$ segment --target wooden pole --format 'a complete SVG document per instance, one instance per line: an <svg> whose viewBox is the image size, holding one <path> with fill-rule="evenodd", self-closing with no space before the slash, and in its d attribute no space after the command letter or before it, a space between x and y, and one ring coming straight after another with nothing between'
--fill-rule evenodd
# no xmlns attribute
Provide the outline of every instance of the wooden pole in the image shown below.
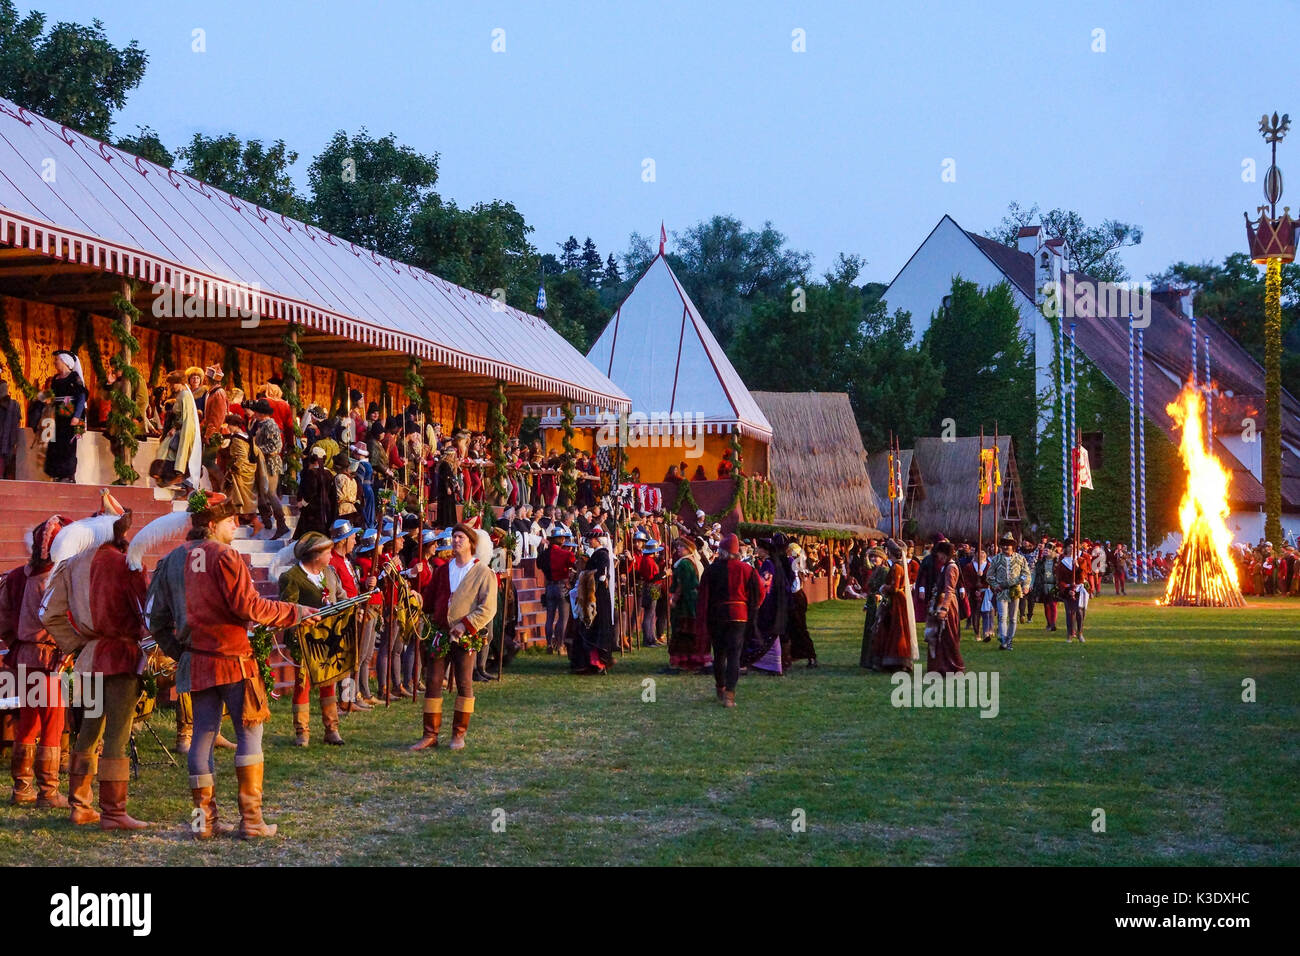
<svg viewBox="0 0 1300 956"><path fill-rule="evenodd" d="M978 552L983 550L983 504L982 497L979 493L980 486L985 483L985 474L982 457L984 436L984 430L981 422L979 441L979 451L977 455L977 546L976 558L978 561Z"/></svg>
<svg viewBox="0 0 1300 956"><path fill-rule="evenodd" d="M1001 464L998 447L999 434L997 421L995 419L995 432L993 442L993 474L991 478L991 493L993 508L993 541L996 545L999 540L1000 508L1001 489L1000 484Z"/></svg>

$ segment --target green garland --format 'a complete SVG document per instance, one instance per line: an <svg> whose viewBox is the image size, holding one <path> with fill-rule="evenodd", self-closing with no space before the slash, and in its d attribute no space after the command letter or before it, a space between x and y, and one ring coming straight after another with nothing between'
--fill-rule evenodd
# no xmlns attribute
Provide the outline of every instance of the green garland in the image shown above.
<svg viewBox="0 0 1300 956"><path fill-rule="evenodd" d="M405 393L409 402L421 407L421 399L424 381L419 373L421 365L419 358L412 358L408 366L406 377Z"/></svg>
<svg viewBox="0 0 1300 956"><path fill-rule="evenodd" d="M142 314L129 298L116 292L111 301L117 314L110 320L110 330L119 347L109 363L120 379L125 379L126 387L113 387L107 425L108 433L114 437L114 469L118 479L113 484L133 485L140 477L131 465L139 446L136 433L138 419L141 413L139 398L144 392L142 375L132 362L127 362L123 355L128 351L134 356L141 351L140 343L128 329L124 316L134 324ZM92 345L92 357L98 350L97 345ZM92 334L89 342L95 343Z"/></svg>
<svg viewBox="0 0 1300 956"><path fill-rule="evenodd" d="M720 522L726 515L739 508L743 517L757 521L772 521L775 515L776 497L775 487L764 478L743 476L735 479L732 498L726 507L719 513L706 516L705 521L709 524ZM700 508L694 497L688 479L678 482L678 493L670 510L675 514L694 513Z"/></svg>
<svg viewBox="0 0 1300 956"><path fill-rule="evenodd" d="M737 534L743 537L752 538L769 537L776 533L781 533L788 538L794 536L802 536L818 538L824 540L853 540L854 536L851 532L835 529L820 529L792 526L779 526L761 523L742 522L737 525Z"/></svg>
<svg viewBox="0 0 1300 956"><path fill-rule="evenodd" d="M743 455L739 432L734 429L730 434L730 448L732 452L732 460L735 473L739 474L743 467Z"/></svg>
<svg viewBox="0 0 1300 956"><path fill-rule="evenodd" d="M250 637L250 645L268 696L273 690L275 685L273 671L269 664L269 655L275 644L272 628L259 624L253 631Z"/></svg>
<svg viewBox="0 0 1300 956"><path fill-rule="evenodd" d="M29 401L35 398L38 390L24 375L21 359L12 340L7 321L6 313L5 298L0 295L0 348L3 352L5 362L16 386Z"/></svg>
<svg viewBox="0 0 1300 956"><path fill-rule="evenodd" d="M287 352L282 368L284 398L289 404L294 413L292 426L293 434L283 442L284 484L286 491L293 493L297 491L298 478L302 465L302 452L298 441L302 436L301 424L302 406L299 390L302 380L297 363L303 357L303 350L296 340L300 325L291 322L282 340Z"/></svg>
<svg viewBox="0 0 1300 956"><path fill-rule="evenodd" d="M506 396L504 382L498 380L493 392L488 411L489 452L494 468L491 489L498 502L503 505L508 499L507 469L509 464L506 453L507 439Z"/></svg>
<svg viewBox="0 0 1300 956"><path fill-rule="evenodd" d="M577 489L576 450L572 440L575 433L573 412L571 403L565 402L561 407L563 432L562 437L563 453L561 457L560 499L571 507L576 501Z"/></svg>

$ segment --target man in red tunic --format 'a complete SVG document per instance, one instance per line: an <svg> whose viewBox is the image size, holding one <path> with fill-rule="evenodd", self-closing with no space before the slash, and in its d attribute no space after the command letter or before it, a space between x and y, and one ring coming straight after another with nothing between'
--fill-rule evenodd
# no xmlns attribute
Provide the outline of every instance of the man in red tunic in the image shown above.
<svg viewBox="0 0 1300 956"><path fill-rule="evenodd" d="M266 600L258 595L241 555L231 547L237 526L236 506L222 495L208 495L206 508L193 514L196 527L206 526L208 538L192 543L184 573L184 599L191 644L178 663L176 690L193 694L194 736L188 759L191 793L195 809L191 827L197 838L213 837L216 817L213 746L221 721L223 705L229 710L237 735L235 765L239 788L240 837L274 836L278 827L264 823L261 812L264 760L262 749L263 724L270 716L265 687L247 635L250 622L281 628L291 626L309 614L311 609L290 603Z"/></svg>
<svg viewBox="0 0 1300 956"><path fill-rule="evenodd" d="M739 559L740 543L735 533L725 536L720 543L719 555L704 571L700 583L697 600L697 626L706 630L712 640L715 682L718 699L727 707L735 707L735 693L739 675L740 657L748 624L755 619L761 599L761 588L758 576L752 567Z"/></svg>

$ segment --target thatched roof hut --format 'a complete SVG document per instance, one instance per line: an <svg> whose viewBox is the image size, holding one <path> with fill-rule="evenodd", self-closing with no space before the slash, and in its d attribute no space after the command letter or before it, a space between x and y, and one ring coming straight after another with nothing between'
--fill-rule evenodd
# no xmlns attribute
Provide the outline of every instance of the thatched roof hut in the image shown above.
<svg viewBox="0 0 1300 956"><path fill-rule="evenodd" d="M982 513L983 540L987 544L992 538L995 526L999 534L1009 530L1019 536L1024 515L1023 497L1018 469L1009 436L1001 436L996 440L1002 494L991 504L978 508L978 494L980 437L974 436L949 440L934 438L918 438L915 443L914 460L925 484L925 499L917 503L914 514L917 538L925 539L939 532L954 540L977 540ZM994 446L992 435L983 438L983 447L987 449Z"/></svg>
<svg viewBox="0 0 1300 956"><path fill-rule="evenodd" d="M770 449L769 477L777 491L776 523L839 528L866 535L878 528L881 514L867 469L867 459L849 397L845 393L783 392L751 392L773 430L773 439Z"/></svg>

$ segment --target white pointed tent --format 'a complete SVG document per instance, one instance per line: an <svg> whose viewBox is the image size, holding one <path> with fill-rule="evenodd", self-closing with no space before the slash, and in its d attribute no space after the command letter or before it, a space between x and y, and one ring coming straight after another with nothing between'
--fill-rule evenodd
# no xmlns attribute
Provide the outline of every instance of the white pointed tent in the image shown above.
<svg viewBox="0 0 1300 956"><path fill-rule="evenodd" d="M739 433L746 473L767 474L767 448L772 438L772 428L661 252L649 265L586 355L591 364L632 399L632 412L629 417L628 468L639 468L644 481L659 482L670 465L685 460L691 473L701 464L708 478L716 478L717 463L730 446L732 433ZM574 408L575 424L579 429L595 429L603 422L598 409ZM688 457L686 448L671 438L680 435L699 438L702 456ZM548 431L560 427L559 409L545 408L541 426Z"/></svg>

